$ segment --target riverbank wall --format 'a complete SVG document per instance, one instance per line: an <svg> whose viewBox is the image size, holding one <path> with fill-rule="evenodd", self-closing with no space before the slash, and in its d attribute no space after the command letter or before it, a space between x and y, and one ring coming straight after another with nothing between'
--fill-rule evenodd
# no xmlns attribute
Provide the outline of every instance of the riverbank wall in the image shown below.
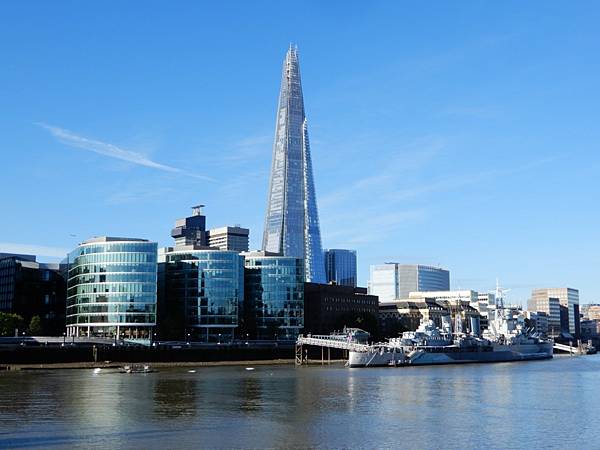
<svg viewBox="0 0 600 450"><path fill-rule="evenodd" d="M138 346L68 345L66 346L12 346L0 347L0 369L8 369L21 366L37 366L48 367L54 365L58 367L102 367L102 365L119 363L162 363L175 366L182 364L210 363L214 365L231 363L240 364L247 362L258 362L269 363L286 362L294 363L295 349L293 345L261 346L206 346L198 347L185 345L180 348L175 348L164 346L150 347ZM325 354L324 360L342 359L344 355L339 351L332 351L330 355ZM308 353L308 357L314 360L321 360L321 353L314 350Z"/></svg>

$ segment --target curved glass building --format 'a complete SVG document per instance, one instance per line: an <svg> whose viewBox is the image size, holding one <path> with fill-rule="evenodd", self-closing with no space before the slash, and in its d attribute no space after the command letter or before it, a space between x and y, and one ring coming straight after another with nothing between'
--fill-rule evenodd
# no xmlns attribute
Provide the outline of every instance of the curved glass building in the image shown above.
<svg viewBox="0 0 600 450"><path fill-rule="evenodd" d="M157 243L139 239L108 237L98 237L84 242L68 255L66 327L69 336L89 336L126 339L151 339L156 320L157 278Z"/></svg>
<svg viewBox="0 0 600 450"><path fill-rule="evenodd" d="M161 327L161 337L165 328L167 332L175 330L184 336L168 336L174 339L183 339L203 342L222 343L230 342L237 338L236 333L239 323L239 314L244 295L244 271L243 258L237 252L211 249L196 249L191 246L168 248L160 255L161 291L161 323L163 312L165 326Z"/></svg>
<svg viewBox="0 0 600 450"><path fill-rule="evenodd" d="M269 340L295 341L304 324L304 263L302 258L277 256L263 252L245 253L245 294L244 313L246 329L250 339Z"/></svg>

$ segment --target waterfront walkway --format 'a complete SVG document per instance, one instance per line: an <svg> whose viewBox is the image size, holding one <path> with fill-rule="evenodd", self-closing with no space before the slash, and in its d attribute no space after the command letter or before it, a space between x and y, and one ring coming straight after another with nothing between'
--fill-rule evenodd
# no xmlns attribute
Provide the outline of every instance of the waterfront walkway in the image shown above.
<svg viewBox="0 0 600 450"><path fill-rule="evenodd" d="M571 355L585 355L589 353L589 351L587 347L582 345L576 346L567 345L558 343L554 343L553 348L554 346L554 349L559 351L568 353Z"/></svg>
<svg viewBox="0 0 600 450"><path fill-rule="evenodd" d="M324 355L323 351L326 347L328 351L328 363L330 360L330 350L333 348L349 351L366 352L373 348L373 345L359 343L351 341L349 336L345 335L312 335L304 336L300 335L297 340L296 347L296 365L301 365L308 362L307 352L303 350L303 345L321 347L322 351L322 364L324 361Z"/></svg>

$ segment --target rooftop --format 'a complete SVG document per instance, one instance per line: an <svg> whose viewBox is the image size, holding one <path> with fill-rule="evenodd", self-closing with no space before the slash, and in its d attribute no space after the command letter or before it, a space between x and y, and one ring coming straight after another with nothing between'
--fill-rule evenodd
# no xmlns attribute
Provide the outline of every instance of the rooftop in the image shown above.
<svg viewBox="0 0 600 450"><path fill-rule="evenodd" d="M94 237L87 240L81 243L81 245L104 242L151 242L146 239L134 238L120 237L98 236L100 237Z"/></svg>

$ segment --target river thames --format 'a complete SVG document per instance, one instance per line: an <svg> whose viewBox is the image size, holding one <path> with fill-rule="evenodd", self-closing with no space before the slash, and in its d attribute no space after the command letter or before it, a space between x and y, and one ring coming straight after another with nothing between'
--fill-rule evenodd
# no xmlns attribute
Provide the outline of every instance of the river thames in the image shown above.
<svg viewBox="0 0 600 450"><path fill-rule="evenodd" d="M257 366L251 371L241 367L170 368L147 374L95 373L91 370L58 370L0 373L0 448L171 448L294 447L439 449L600 448L600 355L583 357L560 356L548 361L433 367L348 369L341 366L315 366L296 368L292 366Z"/></svg>

